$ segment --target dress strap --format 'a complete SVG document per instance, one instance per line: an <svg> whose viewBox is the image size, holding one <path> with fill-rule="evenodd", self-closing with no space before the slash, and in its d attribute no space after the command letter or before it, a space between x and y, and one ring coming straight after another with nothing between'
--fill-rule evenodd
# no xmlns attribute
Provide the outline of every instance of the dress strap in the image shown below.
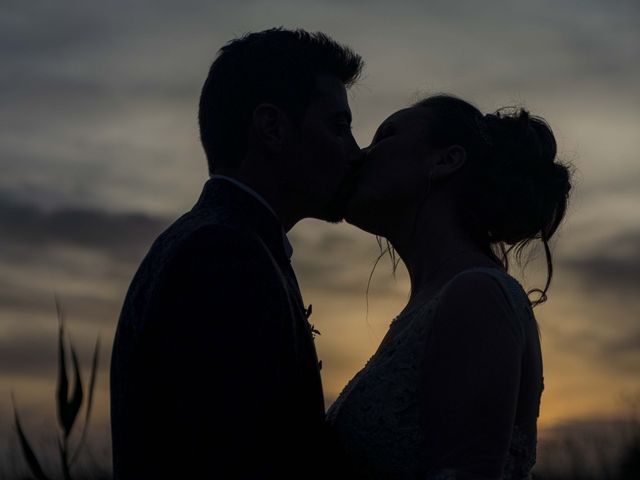
<svg viewBox="0 0 640 480"><path fill-rule="evenodd" d="M442 291L458 277L466 273L475 272L482 272L487 274L494 278L500 285L514 313L514 322L517 332L524 346L525 344L526 333L525 324L530 318L531 313L529 299L521 285L517 280L503 270L492 267L473 267L459 272L450 279L442 289Z"/></svg>

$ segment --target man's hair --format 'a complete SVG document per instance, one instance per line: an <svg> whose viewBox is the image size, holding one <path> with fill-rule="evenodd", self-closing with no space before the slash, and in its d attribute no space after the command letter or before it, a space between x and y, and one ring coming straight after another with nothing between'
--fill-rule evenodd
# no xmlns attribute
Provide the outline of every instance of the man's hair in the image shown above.
<svg viewBox="0 0 640 480"><path fill-rule="evenodd" d="M322 32L310 33L300 29L292 30L274 28L268 30L246 34L229 42L220 49L210 69L201 93L199 105L199 117L200 137L207 157L209 173L213 173L214 168L235 168L239 166L247 152L249 128L254 109L261 103L268 102L280 107L290 118L298 126L315 95L315 80L320 75L336 76L347 88L358 79L364 64L362 58L348 47L339 44Z"/></svg>

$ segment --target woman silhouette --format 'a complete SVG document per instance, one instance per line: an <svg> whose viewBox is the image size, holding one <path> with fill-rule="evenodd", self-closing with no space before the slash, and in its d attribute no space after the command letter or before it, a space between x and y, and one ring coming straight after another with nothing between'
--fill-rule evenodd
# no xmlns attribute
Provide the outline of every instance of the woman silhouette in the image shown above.
<svg viewBox="0 0 640 480"><path fill-rule="evenodd" d="M405 308L393 321L380 346L362 370L348 384L328 412L327 419L358 474L363 478L480 479L529 479L536 455L536 425L544 384L539 334L531 306L544 301L552 276L552 262L548 242L564 217L570 188L570 169L556 161L556 141L547 123L524 110L504 109L485 116L469 102L439 94L393 114L378 128L358 176L357 187L347 207L346 220L368 232L385 237L407 266L411 283L410 298ZM534 238L543 241L549 275L536 301L531 301L518 282L508 274L507 253L514 248L517 253Z"/></svg>

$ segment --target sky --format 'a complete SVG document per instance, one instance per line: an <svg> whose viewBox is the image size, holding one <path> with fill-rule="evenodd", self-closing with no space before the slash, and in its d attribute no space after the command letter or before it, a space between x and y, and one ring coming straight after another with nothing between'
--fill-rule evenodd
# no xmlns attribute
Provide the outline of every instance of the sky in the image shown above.
<svg viewBox="0 0 640 480"><path fill-rule="evenodd" d="M280 26L325 32L360 53L366 62L363 78L349 91L356 141L367 147L377 126L390 114L431 93L448 92L470 100L486 113L507 105L521 105L549 121L559 143L559 158L575 167L573 194L566 220L552 243L556 268L548 302L534 310L541 330L545 383L539 425L541 440L563 430L615 424L628 416L624 399L640 390L640 187L640 166L636 144L640 121L640 4L634 1L568 0L458 2L442 1L244 1L197 1L23 2L4 0L0 5L0 392L0 450L16 449L10 394L12 390L28 431L54 431L57 332L54 293L61 299L71 340L78 350L86 379L92 350L98 334L102 342L91 444L96 456L108 455L108 372L111 343L122 302L132 276L156 235L194 204L207 177L206 161L197 134L198 95L216 52L225 42L246 32ZM303 220L289 233L294 249L293 262L306 304L313 304L313 322L322 334L316 338L327 406L375 351L391 320L405 305L408 292L407 272L401 266L395 279L386 258L378 264L366 299L367 280L379 251L376 238L349 225ZM525 271L513 271L526 287L540 286L544 272L542 257L535 255Z"/></svg>

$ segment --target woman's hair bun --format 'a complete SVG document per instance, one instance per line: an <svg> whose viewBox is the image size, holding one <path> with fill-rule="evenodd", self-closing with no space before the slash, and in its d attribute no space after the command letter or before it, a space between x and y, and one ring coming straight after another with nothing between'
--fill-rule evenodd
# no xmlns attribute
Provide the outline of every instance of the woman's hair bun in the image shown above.
<svg viewBox="0 0 640 480"><path fill-rule="evenodd" d="M491 241L513 244L534 238L550 239L564 216L570 187L570 172L567 166L556 161L557 145L553 132L544 119L531 115L524 109L505 108L484 116L484 125L489 148L486 162L482 162L478 172L484 179L482 211L476 211L476 215L487 231Z"/></svg>

